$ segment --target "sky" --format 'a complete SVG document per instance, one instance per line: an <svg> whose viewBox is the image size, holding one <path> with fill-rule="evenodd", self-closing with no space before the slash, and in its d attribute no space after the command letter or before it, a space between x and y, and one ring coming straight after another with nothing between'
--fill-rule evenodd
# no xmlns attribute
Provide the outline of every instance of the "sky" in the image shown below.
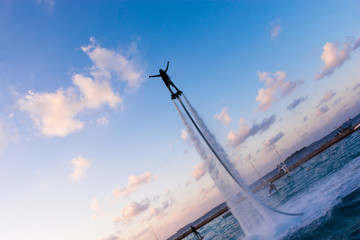
<svg viewBox="0 0 360 240"><path fill-rule="evenodd" d="M269 172L280 162L270 143L273 143L283 158L321 138L347 120L360 112L360 28L359 1L166 1L114 1L0 0L0 166L0 239L73 240L142 240L155 239L150 224L160 240L165 239L224 200L206 171L206 167L194 147L165 86L160 78L148 78L169 62L168 74L197 110L226 151L245 182L250 184L258 178L251 162L261 175Z"/></svg>

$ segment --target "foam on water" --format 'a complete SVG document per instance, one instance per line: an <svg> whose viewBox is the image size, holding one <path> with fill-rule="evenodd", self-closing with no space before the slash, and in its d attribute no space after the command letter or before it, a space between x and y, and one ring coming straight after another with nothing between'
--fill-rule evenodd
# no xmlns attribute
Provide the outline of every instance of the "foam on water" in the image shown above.
<svg viewBox="0 0 360 240"><path fill-rule="evenodd" d="M191 112L191 114L195 119L194 125L207 143L214 154L209 153L208 147L198 137L191 125L174 101L175 105L199 154L203 158L207 164L209 174L213 179L216 185L225 198L232 212L240 224L248 239L271 239L275 238L275 233L280 229L284 229L284 224L289 222L289 216L285 217L278 213L274 212L257 200L243 181L243 180L230 161L225 151L217 142L214 135L210 132L204 122L185 97L186 103ZM178 99L187 114L189 114L180 99ZM193 121L192 117L189 115L190 120Z"/></svg>

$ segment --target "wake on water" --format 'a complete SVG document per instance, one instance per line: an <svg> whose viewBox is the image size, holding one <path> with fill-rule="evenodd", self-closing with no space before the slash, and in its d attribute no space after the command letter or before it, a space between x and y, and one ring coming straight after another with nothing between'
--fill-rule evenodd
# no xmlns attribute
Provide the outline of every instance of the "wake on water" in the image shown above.
<svg viewBox="0 0 360 240"><path fill-rule="evenodd" d="M191 115L179 96L177 99L185 112L181 110L174 100L175 105L191 139L192 139L196 149L200 156L205 161L209 173L218 188L226 200L231 211L240 224L245 233L247 238L262 239L275 239L280 231L282 231L289 223L289 215L303 215L301 214L290 214L273 209L260 202L251 192L242 179L238 172L230 161L224 149L219 145L214 136L209 130L204 122L184 95L185 102L191 112ZM191 125L185 115L186 114L194 125ZM202 139L199 138L194 128L197 130ZM205 145L209 147L208 149Z"/></svg>

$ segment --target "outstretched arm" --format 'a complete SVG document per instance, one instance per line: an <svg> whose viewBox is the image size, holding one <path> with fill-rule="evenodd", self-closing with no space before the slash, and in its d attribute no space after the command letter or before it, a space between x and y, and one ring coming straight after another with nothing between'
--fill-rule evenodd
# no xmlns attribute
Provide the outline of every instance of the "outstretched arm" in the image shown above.
<svg viewBox="0 0 360 240"><path fill-rule="evenodd" d="M167 66L165 70L165 72L167 72L169 65L169 61L167 61Z"/></svg>
<svg viewBox="0 0 360 240"><path fill-rule="evenodd" d="M160 75L152 75L154 76L149 76L149 78L154 77L160 77Z"/></svg>

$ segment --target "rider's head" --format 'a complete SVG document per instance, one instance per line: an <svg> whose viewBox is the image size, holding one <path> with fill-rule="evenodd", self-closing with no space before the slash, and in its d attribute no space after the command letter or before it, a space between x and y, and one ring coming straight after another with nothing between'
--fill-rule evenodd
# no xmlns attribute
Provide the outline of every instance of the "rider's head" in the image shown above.
<svg viewBox="0 0 360 240"><path fill-rule="evenodd" d="M159 68L159 72L160 74L164 73L164 70L160 69Z"/></svg>

